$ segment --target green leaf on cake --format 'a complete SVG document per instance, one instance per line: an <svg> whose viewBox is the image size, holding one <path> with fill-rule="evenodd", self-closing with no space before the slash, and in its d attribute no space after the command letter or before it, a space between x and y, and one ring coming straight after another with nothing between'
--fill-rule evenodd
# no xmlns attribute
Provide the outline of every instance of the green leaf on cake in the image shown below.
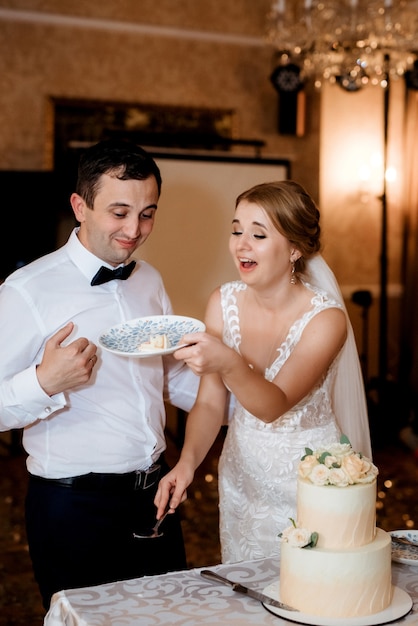
<svg viewBox="0 0 418 626"><path fill-rule="evenodd" d="M303 549L308 549L315 548L317 544L318 540L318 533L316 532L312 532L310 536L310 542L303 546Z"/></svg>
<svg viewBox="0 0 418 626"><path fill-rule="evenodd" d="M305 447L305 455L304 454L301 458L301 460L303 460L307 457L305 456L310 456L313 455L313 450L309 448Z"/></svg>
<svg viewBox="0 0 418 626"><path fill-rule="evenodd" d="M319 456L318 460L320 464L324 464L327 456L331 456L329 452L324 452Z"/></svg>
<svg viewBox="0 0 418 626"><path fill-rule="evenodd" d="M340 443L343 444L347 444L351 445L351 443L348 437L344 434L342 434L340 438Z"/></svg>

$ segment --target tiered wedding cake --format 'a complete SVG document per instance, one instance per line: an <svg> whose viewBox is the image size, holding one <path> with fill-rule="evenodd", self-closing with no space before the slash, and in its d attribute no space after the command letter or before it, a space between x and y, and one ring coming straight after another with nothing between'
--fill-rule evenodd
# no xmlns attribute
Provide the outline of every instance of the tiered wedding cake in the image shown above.
<svg viewBox="0 0 418 626"><path fill-rule="evenodd" d="M296 521L281 534L280 596L281 601L306 613L323 617L341 618L367 616L384 610L390 605L392 598L391 569L391 536L380 529L376 529L376 478L379 471L372 462L353 450L347 438L343 436L339 442L315 451L307 450L299 465Z"/></svg>

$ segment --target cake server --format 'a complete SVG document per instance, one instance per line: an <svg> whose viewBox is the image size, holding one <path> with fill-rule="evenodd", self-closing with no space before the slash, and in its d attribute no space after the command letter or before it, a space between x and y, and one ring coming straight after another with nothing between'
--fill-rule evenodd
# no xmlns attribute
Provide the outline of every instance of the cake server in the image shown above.
<svg viewBox="0 0 418 626"><path fill-rule="evenodd" d="M231 587L235 591L249 596L265 604L269 604L278 608L288 611L298 611L298 610L268 596L260 592L251 589L239 583L230 580L210 570L203 570L199 573L204 577L214 581L221 582Z"/></svg>

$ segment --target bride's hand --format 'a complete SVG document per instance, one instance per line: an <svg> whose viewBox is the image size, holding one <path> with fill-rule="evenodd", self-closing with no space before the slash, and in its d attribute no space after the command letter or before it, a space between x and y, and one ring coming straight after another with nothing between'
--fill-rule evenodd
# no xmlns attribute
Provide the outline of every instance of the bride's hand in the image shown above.
<svg viewBox="0 0 418 626"><path fill-rule="evenodd" d="M224 344L220 339L208 333L192 333L183 336L179 344L192 344L178 350L174 353L174 357L178 360L184 360L194 373L200 376L212 373L221 373L228 363L237 353Z"/></svg>

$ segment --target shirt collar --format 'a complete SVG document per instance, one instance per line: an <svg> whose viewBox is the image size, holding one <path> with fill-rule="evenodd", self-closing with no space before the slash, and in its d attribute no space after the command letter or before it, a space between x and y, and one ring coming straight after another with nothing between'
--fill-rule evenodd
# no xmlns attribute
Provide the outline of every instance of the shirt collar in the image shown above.
<svg viewBox="0 0 418 626"><path fill-rule="evenodd" d="M79 239L77 234L79 230L79 227L75 227L71 233L66 245L69 256L72 261L85 276L89 282L97 272L102 265L113 270L115 268L96 256L86 249Z"/></svg>

